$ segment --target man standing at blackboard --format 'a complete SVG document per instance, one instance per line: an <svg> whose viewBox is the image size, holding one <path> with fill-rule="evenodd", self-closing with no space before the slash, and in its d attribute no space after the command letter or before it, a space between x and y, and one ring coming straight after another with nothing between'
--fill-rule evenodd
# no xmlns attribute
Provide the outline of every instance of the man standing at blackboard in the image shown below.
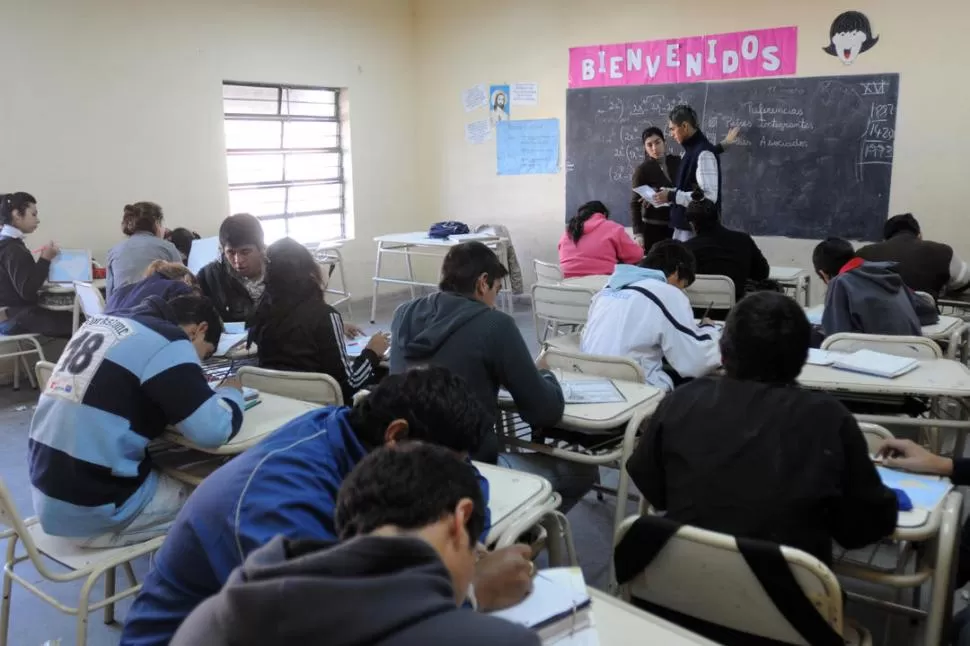
<svg viewBox="0 0 970 646"><path fill-rule="evenodd" d="M696 188L700 188L708 199L720 207L721 177L716 148L699 129L696 112L689 105L680 105L673 108L669 116L669 128L672 136L685 150L675 179L675 188L658 191L655 201L655 205L670 204L670 222L673 229L673 238L684 242L694 236L686 217L686 207L690 204L691 194Z"/></svg>

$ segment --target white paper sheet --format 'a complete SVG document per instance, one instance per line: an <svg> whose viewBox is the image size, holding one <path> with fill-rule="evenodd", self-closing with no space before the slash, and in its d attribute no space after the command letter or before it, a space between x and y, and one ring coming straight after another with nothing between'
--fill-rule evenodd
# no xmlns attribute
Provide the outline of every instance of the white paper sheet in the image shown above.
<svg viewBox="0 0 970 646"><path fill-rule="evenodd" d="M488 119L484 119L465 124L465 137L467 142L473 144L482 144L492 138L492 129Z"/></svg>
<svg viewBox="0 0 970 646"><path fill-rule="evenodd" d="M605 379L589 379L585 380L569 380L561 382L565 403L570 404L617 403L626 401L623 395L611 380Z"/></svg>
<svg viewBox="0 0 970 646"><path fill-rule="evenodd" d="M534 82L520 82L514 83L510 86L510 101L513 106L538 106L538 83Z"/></svg>
<svg viewBox="0 0 970 646"><path fill-rule="evenodd" d="M470 112L478 109L487 107L488 103L488 95L484 84L479 84L463 91L462 96L463 105L466 112Z"/></svg>
<svg viewBox="0 0 970 646"><path fill-rule="evenodd" d="M494 616L499 617L511 622L530 627L544 623L551 618L581 607L589 603L590 597L580 568L562 567L548 569L539 571L534 579L532 592L520 603L504 610L488 613Z"/></svg>
<svg viewBox="0 0 970 646"><path fill-rule="evenodd" d="M633 191L649 202L653 202L656 197L656 191L647 185L643 185L633 189Z"/></svg>
<svg viewBox="0 0 970 646"><path fill-rule="evenodd" d="M218 357L224 357L237 345L245 342L247 337L247 333L237 334L231 334L225 333L220 337L220 341L215 353L213 356Z"/></svg>
<svg viewBox="0 0 970 646"><path fill-rule="evenodd" d="M217 236L193 240L187 264L187 267L193 274L198 275L199 271L206 265L213 261L218 259L220 254L219 239Z"/></svg>
<svg viewBox="0 0 970 646"><path fill-rule="evenodd" d="M55 283L91 282L93 274L90 251L81 249L61 249L59 254L51 261L49 268L48 282Z"/></svg>
<svg viewBox="0 0 970 646"><path fill-rule="evenodd" d="M814 348L810 348L807 360L807 363L811 365L824 366L829 366L833 364L837 358L834 353Z"/></svg>

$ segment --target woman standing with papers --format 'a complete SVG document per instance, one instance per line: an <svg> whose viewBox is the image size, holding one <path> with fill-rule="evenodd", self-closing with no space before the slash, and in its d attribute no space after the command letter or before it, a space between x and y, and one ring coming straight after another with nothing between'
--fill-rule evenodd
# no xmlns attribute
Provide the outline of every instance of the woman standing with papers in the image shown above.
<svg viewBox="0 0 970 646"><path fill-rule="evenodd" d="M0 301L0 307L5 312L0 317L0 334L13 334L34 333L57 338L70 338L72 331L72 312L52 311L38 306L38 292L48 276L51 262L59 253L57 245L52 242L41 249L39 258L35 261L24 240L25 235L32 233L39 227L39 221L36 199L25 191L0 196Z"/></svg>

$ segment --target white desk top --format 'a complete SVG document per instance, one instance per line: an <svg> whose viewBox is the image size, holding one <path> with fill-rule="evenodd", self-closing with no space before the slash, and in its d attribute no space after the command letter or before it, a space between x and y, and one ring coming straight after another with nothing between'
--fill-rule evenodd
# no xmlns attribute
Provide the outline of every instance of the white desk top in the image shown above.
<svg viewBox="0 0 970 646"><path fill-rule="evenodd" d="M41 292L48 292L53 294L58 293L72 293L75 291L72 283L44 283L41 288ZM95 279L90 282L97 289L102 290L106 288L106 279Z"/></svg>
<svg viewBox="0 0 970 646"><path fill-rule="evenodd" d="M894 379L889 379L841 370L828 366L805 365L798 379L799 384L809 389L860 394L881 394L899 396L907 395L922 396L945 396L957 398L970 398L970 369L956 361L945 359L921 360L919 368Z"/></svg>
<svg viewBox="0 0 970 646"><path fill-rule="evenodd" d="M965 322L958 317L941 315L938 322L934 324L922 327L922 336L936 340L948 340L955 330ZM821 319L824 309L824 305L819 304L805 309L806 314L810 320L814 317L816 321Z"/></svg>
<svg viewBox="0 0 970 646"><path fill-rule="evenodd" d="M523 513L547 501L553 493L551 485L546 479L532 474L483 463L475 462L474 465L489 483L489 508L491 515L491 529L489 533L489 543L498 540L503 532Z"/></svg>
<svg viewBox="0 0 970 646"><path fill-rule="evenodd" d="M592 612L600 646L628 646L633 643L669 646L704 645L714 646L715 642L708 640L666 620L646 612L598 590L588 588L593 601Z"/></svg>
<svg viewBox="0 0 970 646"><path fill-rule="evenodd" d="M243 423L239 433L228 443L216 448L203 448L192 443L189 439L173 430L166 431L162 436L165 440L211 454L228 455L241 453L255 444L291 420L310 411L321 408L319 404L297 400L261 392L259 396L261 403L244 412Z"/></svg>
<svg viewBox="0 0 970 646"><path fill-rule="evenodd" d="M792 281L806 277L811 277L809 271L805 269L796 267L771 266L770 269L769 279L777 281Z"/></svg>
<svg viewBox="0 0 970 646"><path fill-rule="evenodd" d="M490 241L499 241L499 237L488 234L478 234L472 233L452 236L447 239L429 238L427 231L405 233L387 234L373 238L375 242L404 245L435 247L452 247L463 242L474 240L485 242Z"/></svg>
<svg viewBox="0 0 970 646"><path fill-rule="evenodd" d="M651 414L663 398L664 392L652 386L628 381L612 380L615 385L625 398L625 402L594 404L567 404L558 426L568 429L583 430L606 430L615 428L627 422L638 408L648 407ZM514 402L510 398L500 397L498 402L500 407L507 410L515 410ZM578 379L583 375L575 375Z"/></svg>

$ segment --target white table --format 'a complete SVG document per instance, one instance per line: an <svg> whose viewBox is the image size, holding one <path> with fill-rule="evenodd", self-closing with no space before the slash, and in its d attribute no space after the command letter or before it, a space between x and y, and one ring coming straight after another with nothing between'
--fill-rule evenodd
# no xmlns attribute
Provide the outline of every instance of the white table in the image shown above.
<svg viewBox="0 0 970 646"><path fill-rule="evenodd" d="M946 345L946 357L950 359L957 359L966 364L970 347L970 324L955 316L941 315L937 323L931 325L923 326L921 330L923 336ZM816 323L820 321L824 311L824 304L805 308L805 312L811 322Z"/></svg>
<svg viewBox="0 0 970 646"><path fill-rule="evenodd" d="M600 646L629 646L633 644L651 644L667 646L685 646L690 645L715 646L715 643L688 630L593 588L589 588L592 604L593 619Z"/></svg>
<svg viewBox="0 0 970 646"><path fill-rule="evenodd" d="M808 270L796 267L770 266L769 279L777 282L786 289L792 290L794 298L806 307L810 306L811 296L810 292L811 284L811 274Z"/></svg>
<svg viewBox="0 0 970 646"><path fill-rule="evenodd" d="M238 454L253 446L288 422L308 412L323 407L317 404L261 392L259 396L261 403L244 412L243 423L239 432L229 443L213 448L207 448L196 445L188 438L172 429L166 430L161 439L203 452L216 455L233 455Z"/></svg>
<svg viewBox="0 0 970 646"><path fill-rule="evenodd" d="M562 417L556 426L563 429L578 431L602 431L625 427L621 443L616 446L611 446L598 453L578 449L574 450L529 441L516 437L514 433L514 424L510 414L515 411L515 404L510 398L500 398L498 404L503 413L504 434L500 438L508 445L553 456L568 461L601 466L619 466L619 477L617 491L617 504L613 529L615 534L625 515L625 509L629 486L629 478L623 466L632 454L638 430L642 422L654 412L666 393L647 384L616 380L612 381L625 398L625 402L597 404L566 404ZM592 375L574 374L576 378L588 378Z"/></svg>
<svg viewBox="0 0 970 646"><path fill-rule="evenodd" d="M473 463L489 484L489 508L491 516L491 527L487 539L487 544L503 546L514 543L523 532L540 521L542 516L556 508L559 501L553 495L552 487L548 480L537 475L479 462Z"/></svg>
<svg viewBox="0 0 970 646"><path fill-rule="evenodd" d="M72 283L45 283L39 291L39 305L44 308L53 311L73 311L75 304L75 289ZM106 279L95 279L90 282L94 287L103 292L106 288Z"/></svg>
<svg viewBox="0 0 970 646"><path fill-rule="evenodd" d="M495 251L503 265L508 267L507 254L507 241L500 237L488 234L474 234L454 235L447 239L429 238L426 232L411 232L378 236L373 239L377 244L377 251L374 276L371 315L371 323L375 323L380 283L387 283L409 286L412 299L416 294L414 287L428 287L437 288L437 284L418 281L414 278L412 257L434 257L440 259L454 246L472 240L484 243ZM386 255L403 255L405 259L406 278L382 276L383 260ZM510 283L507 277L503 282L506 293L506 308L511 312L512 295L509 291Z"/></svg>

